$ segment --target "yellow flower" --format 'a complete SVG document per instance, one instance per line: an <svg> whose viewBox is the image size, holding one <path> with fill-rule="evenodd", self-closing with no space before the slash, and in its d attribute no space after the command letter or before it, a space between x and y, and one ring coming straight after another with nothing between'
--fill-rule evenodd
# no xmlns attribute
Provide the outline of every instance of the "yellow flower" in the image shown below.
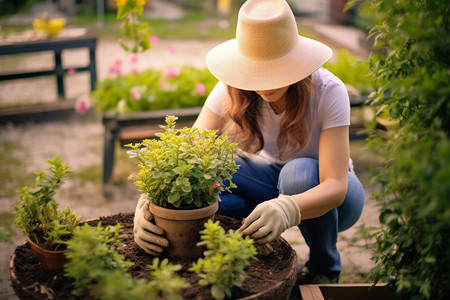
<svg viewBox="0 0 450 300"><path fill-rule="evenodd" d="M145 7L146 1L147 0L137 0L137 3L138 5L143 7L144 5Z"/></svg>
<svg viewBox="0 0 450 300"><path fill-rule="evenodd" d="M127 0L116 0L116 3L117 7L124 6L127 2Z"/></svg>

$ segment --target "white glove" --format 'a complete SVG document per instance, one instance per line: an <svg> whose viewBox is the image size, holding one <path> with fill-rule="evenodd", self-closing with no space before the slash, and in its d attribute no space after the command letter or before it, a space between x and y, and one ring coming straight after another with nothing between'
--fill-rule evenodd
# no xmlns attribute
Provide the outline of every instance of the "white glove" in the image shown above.
<svg viewBox="0 0 450 300"><path fill-rule="evenodd" d="M145 251L150 254L155 256L159 256L164 250L164 248L169 246L169 242L164 236L164 230L151 222L153 220L153 216L149 209L149 201L146 195L142 194L140 198L136 207L134 219L134 239L137 245Z"/></svg>
<svg viewBox="0 0 450 300"><path fill-rule="evenodd" d="M243 235L249 235L255 242L255 244L264 244L272 241L288 228L300 224L301 216L300 210L294 200L290 196L284 195L279 195L279 197L274 199L263 202L256 206L252 212L244 221L242 225L239 229Z"/></svg>

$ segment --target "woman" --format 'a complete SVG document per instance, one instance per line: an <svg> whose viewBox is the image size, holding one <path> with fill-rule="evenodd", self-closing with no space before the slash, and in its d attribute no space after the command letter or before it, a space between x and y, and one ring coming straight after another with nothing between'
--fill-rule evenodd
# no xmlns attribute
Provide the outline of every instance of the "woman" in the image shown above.
<svg viewBox="0 0 450 300"><path fill-rule="evenodd" d="M239 154L236 162L241 166L232 179L238 187L231 193L221 195L219 214L245 219L240 230L260 244L272 241L289 227L298 226L310 249L309 259L301 271L301 283L338 282L341 269L340 257L336 245L338 232L349 228L359 219L364 203L364 189L354 173L349 156L349 142L350 106L347 92L342 82L332 74L320 67L333 55L331 49L321 43L298 35L297 26L294 16L285 0L247 0L239 11L236 39L228 41L212 49L206 57L207 68L220 80L209 96L194 126L203 129L216 129L238 142ZM169 244L163 237L163 232L145 219L138 203L136 214L135 236L139 245L148 251L159 253Z"/></svg>

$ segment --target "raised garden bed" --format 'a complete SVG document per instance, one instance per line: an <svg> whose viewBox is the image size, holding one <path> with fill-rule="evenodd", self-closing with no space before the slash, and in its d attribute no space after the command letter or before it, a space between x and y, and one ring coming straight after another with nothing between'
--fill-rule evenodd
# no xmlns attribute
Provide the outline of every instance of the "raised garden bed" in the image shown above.
<svg viewBox="0 0 450 300"><path fill-rule="evenodd" d="M266 257L259 256L257 261L252 261L247 271L247 277L244 281L242 287L233 289L233 299L288 299L295 287L297 268L296 253L286 241L281 237L271 243L275 253ZM38 258L31 249L27 242L17 247L10 260L10 270L12 285L18 297L22 299L80 299L71 294L73 289L72 280L65 277L63 271L48 272L41 268ZM133 238L133 212L105 217L90 221L89 224L96 225L100 220L103 225L113 225L120 223L124 226L120 231L127 236L123 240L124 246L118 251L135 264L128 270L133 278L149 278L149 273L145 266L152 263L153 257L146 253L135 244ZM177 274L184 278L190 283L191 287L183 290L182 295L183 299L212 299L209 288L198 284L199 276L188 270L194 260L187 259L178 259L171 262L184 266ZM239 228L240 221L227 217L216 215L216 219L220 221L225 230ZM93 299L88 296L83 299Z"/></svg>
<svg viewBox="0 0 450 300"><path fill-rule="evenodd" d="M363 299L366 300L389 300L402 299L394 295L390 287L385 284L377 284L375 285L363 283L361 284L330 284L308 285L304 285L300 286L301 299L304 300L359 300Z"/></svg>

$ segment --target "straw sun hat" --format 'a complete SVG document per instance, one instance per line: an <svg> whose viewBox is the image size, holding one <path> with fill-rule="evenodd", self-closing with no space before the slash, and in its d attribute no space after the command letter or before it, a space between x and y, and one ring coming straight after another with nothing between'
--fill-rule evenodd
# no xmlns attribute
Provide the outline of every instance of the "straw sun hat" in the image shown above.
<svg viewBox="0 0 450 300"><path fill-rule="evenodd" d="M221 44L209 51L206 57L206 65L214 76L226 84L240 89L256 91L275 89L290 85L303 79L322 66L332 56L332 50L327 46L319 42L299 35L295 18L289 6L285 0L247 0L239 10L236 38Z"/></svg>

